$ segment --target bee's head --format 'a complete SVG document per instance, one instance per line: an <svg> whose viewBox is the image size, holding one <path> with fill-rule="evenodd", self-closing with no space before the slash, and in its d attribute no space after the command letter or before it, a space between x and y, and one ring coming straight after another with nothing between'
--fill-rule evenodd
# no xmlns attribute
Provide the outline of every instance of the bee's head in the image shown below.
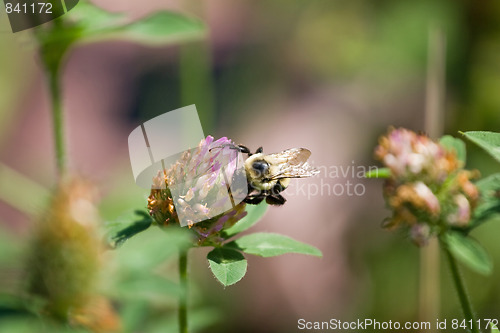
<svg viewBox="0 0 500 333"><path fill-rule="evenodd" d="M254 154L245 161L245 167L247 174L248 178L254 180L261 180L265 178L269 174L270 170L270 166L268 162L264 158L263 154L259 153L260 154Z"/></svg>

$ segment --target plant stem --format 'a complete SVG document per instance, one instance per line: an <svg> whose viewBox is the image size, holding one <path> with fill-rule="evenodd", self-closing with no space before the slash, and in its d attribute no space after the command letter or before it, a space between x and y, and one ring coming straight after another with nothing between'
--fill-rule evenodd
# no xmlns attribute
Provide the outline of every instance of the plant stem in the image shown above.
<svg viewBox="0 0 500 333"><path fill-rule="evenodd" d="M460 273L458 265L455 259L445 244L443 247L449 262L451 272L455 285L460 301L464 314L465 318L467 322L472 322L471 333L480 333L476 320L470 299L466 290L465 284Z"/></svg>
<svg viewBox="0 0 500 333"><path fill-rule="evenodd" d="M185 106L195 104L203 127L204 133L212 133L215 129L215 108L214 83L212 77L212 61L210 53L210 47L206 41L181 45L180 62L181 105Z"/></svg>
<svg viewBox="0 0 500 333"><path fill-rule="evenodd" d="M443 32L439 27L429 27L428 50L425 119L425 130L431 138L436 139L443 135L444 124L445 79L446 47L446 37ZM439 244L437 240L431 239L427 247L422 248L421 252L420 267L419 316L422 321L429 321L433 320L439 316L440 302L439 284L440 278L440 269Z"/></svg>
<svg viewBox="0 0 500 333"><path fill-rule="evenodd" d="M187 296L188 292L187 269L187 255L188 249L179 249L179 272L180 284L179 305L178 321L179 323L179 333L188 333L187 314Z"/></svg>
<svg viewBox="0 0 500 333"><path fill-rule="evenodd" d="M425 130L431 138L436 139L443 135L444 128L446 88L446 37L442 29L437 26L431 26L429 29L427 79L426 85L425 116Z"/></svg>
<svg viewBox="0 0 500 333"><path fill-rule="evenodd" d="M49 87L51 96L52 108L53 131L54 135L55 150L57 167L59 176L64 175L66 164L66 151L64 137L64 123L61 96L59 73L58 69L50 69L47 71L49 82Z"/></svg>

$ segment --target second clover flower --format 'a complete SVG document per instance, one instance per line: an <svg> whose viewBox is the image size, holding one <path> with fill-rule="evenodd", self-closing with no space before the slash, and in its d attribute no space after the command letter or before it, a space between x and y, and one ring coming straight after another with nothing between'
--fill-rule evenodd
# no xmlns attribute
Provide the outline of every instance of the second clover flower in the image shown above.
<svg viewBox="0 0 500 333"><path fill-rule="evenodd" d="M402 228L407 230L409 236L416 245L420 246L425 245L430 237L441 234L451 227L464 227L468 225L479 196L477 188L470 180L476 173L462 169L462 162L458 159L455 151L449 150L439 143L424 135L417 134L407 129L389 129L389 133L381 137L374 156L390 169L390 177L384 182L384 196L386 203L392 212L392 216L386 221L385 228Z"/></svg>

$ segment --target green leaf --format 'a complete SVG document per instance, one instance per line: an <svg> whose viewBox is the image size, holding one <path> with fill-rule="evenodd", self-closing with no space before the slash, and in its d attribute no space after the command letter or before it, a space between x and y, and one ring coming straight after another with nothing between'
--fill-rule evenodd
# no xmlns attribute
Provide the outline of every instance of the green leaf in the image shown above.
<svg viewBox="0 0 500 333"><path fill-rule="evenodd" d="M440 144L450 151L455 152L457 158L465 164L466 162L466 148L465 144L462 140L449 135L446 135L440 138Z"/></svg>
<svg viewBox="0 0 500 333"><path fill-rule="evenodd" d="M17 295L8 295L3 290L0 294L0 321L8 317L14 316L19 317L36 317L36 311L42 309L36 307L33 303L27 304L23 304L23 299Z"/></svg>
<svg viewBox="0 0 500 333"><path fill-rule="evenodd" d="M246 253L265 257L269 257L281 255L289 253L294 253L310 255L321 257L322 255L321 251L315 247L295 240L283 235L271 233L254 233L240 238L226 245L226 246L236 248Z"/></svg>
<svg viewBox="0 0 500 333"><path fill-rule="evenodd" d="M121 27L116 32L123 35L123 37L129 40L135 40L136 42L152 44L166 44L178 42L195 40L205 37L206 30L202 22L196 19L187 17L176 13L163 11L164 12L158 12L150 16L143 19Z"/></svg>
<svg viewBox="0 0 500 333"><path fill-rule="evenodd" d="M179 250L188 249L192 244L192 235L186 228L182 228L175 226L170 226L166 227L152 227L129 239L120 249L115 255L115 260L119 266L121 271L121 276L116 278L122 278L137 273L142 274L154 268L177 255Z"/></svg>
<svg viewBox="0 0 500 333"><path fill-rule="evenodd" d="M122 299L133 300L142 300L153 301L156 303L167 302L171 302L171 300L177 298L181 292L179 285L163 277L150 273L148 274L137 274L118 282L113 291L115 297Z"/></svg>
<svg viewBox="0 0 500 333"><path fill-rule="evenodd" d="M117 221L107 223L106 227L111 230L108 233L108 238L110 242L111 247L116 248L123 244L126 240L143 231L149 228L153 221L149 214L145 211L138 210L134 212L134 216L124 216L120 217Z"/></svg>
<svg viewBox="0 0 500 333"><path fill-rule="evenodd" d="M200 20L177 13L165 11L158 12L134 22L126 23L124 15L117 13L111 13L106 11L87 2L82 1L70 13L70 18L73 18L80 29L80 37L84 42L88 42L111 39L130 40L143 44L162 45L200 39L206 36L206 27Z"/></svg>
<svg viewBox="0 0 500 333"><path fill-rule="evenodd" d="M375 170L371 170L366 173L365 174L365 178L388 178L391 176L391 172L389 168L378 168Z"/></svg>
<svg viewBox="0 0 500 333"><path fill-rule="evenodd" d="M147 301L141 301L137 302L131 301L126 301L121 303L120 310L120 314L122 327L126 328L125 332L139 332L144 329L144 323L148 322L146 321L150 312Z"/></svg>
<svg viewBox="0 0 500 333"><path fill-rule="evenodd" d="M151 227L130 239L114 253L112 263L106 265L104 274L107 278L103 280L101 288L106 295L115 298L125 298L130 301L145 301L157 304L170 304L180 292L180 287L178 283L174 283L165 276L165 267L169 267L176 258L180 250L186 250L192 246L192 234L187 229L176 226L166 227Z"/></svg>
<svg viewBox="0 0 500 333"><path fill-rule="evenodd" d="M496 191L500 190L500 173L497 173L481 179L476 182L475 184L480 192L482 196L483 196L489 200L492 198L498 198L498 197L495 193L497 192Z"/></svg>
<svg viewBox="0 0 500 333"><path fill-rule="evenodd" d="M494 324L492 323L494 322L490 322L491 332L492 333L500 333L500 331L496 325Z"/></svg>
<svg viewBox="0 0 500 333"><path fill-rule="evenodd" d="M66 19L74 22L82 30L83 36L88 35L102 31L124 23L125 15L118 13L109 12L99 7L98 7L87 1L80 0L77 6L66 15Z"/></svg>
<svg viewBox="0 0 500 333"><path fill-rule="evenodd" d="M458 232L448 232L444 239L449 249L455 258L471 269L483 275L489 275L492 271L492 263L486 251L474 239L465 236Z"/></svg>
<svg viewBox="0 0 500 333"><path fill-rule="evenodd" d="M233 226L225 231L223 235L226 239L235 235L248 229L257 223L263 217L267 210L268 206L266 202L262 202L257 205L246 205L247 215L244 217Z"/></svg>
<svg viewBox="0 0 500 333"><path fill-rule="evenodd" d="M0 163L0 191L0 200L25 213L36 215L44 211L46 205L50 198L51 192L47 189L15 170L2 163Z"/></svg>
<svg viewBox="0 0 500 333"><path fill-rule="evenodd" d="M500 163L500 133L481 131L469 131L462 134L471 141L476 144L483 149Z"/></svg>
<svg viewBox="0 0 500 333"><path fill-rule="evenodd" d="M494 217L500 215L500 172L489 176L480 180L475 184L480 192L480 202L474 211L474 213L471 224L470 229L475 228Z"/></svg>
<svg viewBox="0 0 500 333"><path fill-rule="evenodd" d="M468 231L476 228L492 219L500 216L500 202L491 202L489 203L485 203L478 206L474 212L471 222L470 227L469 225Z"/></svg>
<svg viewBox="0 0 500 333"><path fill-rule="evenodd" d="M207 254L207 258L209 262L210 268L217 279L220 282L225 286L228 286L234 284L242 279L246 273L247 269L247 261L241 253L233 249L225 248L216 248Z"/></svg>

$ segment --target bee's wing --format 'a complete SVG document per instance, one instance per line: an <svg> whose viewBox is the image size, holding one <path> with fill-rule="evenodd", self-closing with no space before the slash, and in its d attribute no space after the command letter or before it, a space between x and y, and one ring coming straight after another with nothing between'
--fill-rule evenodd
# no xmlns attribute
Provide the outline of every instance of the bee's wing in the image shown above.
<svg viewBox="0 0 500 333"><path fill-rule="evenodd" d="M303 148L293 148L278 153L267 155L265 158L270 164L276 166L276 167L272 174L269 179L292 178L304 178L313 176L319 172L307 163L307 160L311 154L310 150Z"/></svg>
<svg viewBox="0 0 500 333"><path fill-rule="evenodd" d="M302 148L291 148L278 153L266 155L265 159L269 161L272 164L279 165L284 164L293 165L297 165L306 162L309 157L310 157L311 153L308 149Z"/></svg>

